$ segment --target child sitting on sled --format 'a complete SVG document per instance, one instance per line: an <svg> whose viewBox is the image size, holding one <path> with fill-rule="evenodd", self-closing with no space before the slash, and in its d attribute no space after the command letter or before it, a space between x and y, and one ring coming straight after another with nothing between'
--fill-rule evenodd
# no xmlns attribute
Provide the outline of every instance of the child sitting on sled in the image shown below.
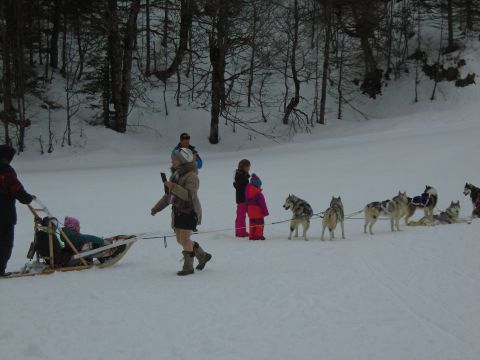
<svg viewBox="0 0 480 360"><path fill-rule="evenodd" d="M107 243L111 243L108 239L104 239L93 235L89 235L80 233L80 221L73 217L65 216L64 223L63 232L65 234L78 250L81 250L86 243L91 243L94 248L97 248L103 246ZM63 233L62 235L62 241L66 241L63 238Z"/></svg>
<svg viewBox="0 0 480 360"><path fill-rule="evenodd" d="M249 219L249 240L265 240L264 233L264 218L268 216L269 214L265 199L262 193L262 183L259 177L255 174L253 174L249 183L246 188L245 195L247 207L247 212Z"/></svg>

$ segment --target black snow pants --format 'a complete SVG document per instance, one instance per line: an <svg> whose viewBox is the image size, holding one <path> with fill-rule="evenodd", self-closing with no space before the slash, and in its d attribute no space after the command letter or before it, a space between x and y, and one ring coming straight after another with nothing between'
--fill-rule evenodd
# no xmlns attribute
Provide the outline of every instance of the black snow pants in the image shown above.
<svg viewBox="0 0 480 360"><path fill-rule="evenodd" d="M0 275L4 274L9 260L12 252L14 240L14 232L15 224L1 224L0 227Z"/></svg>

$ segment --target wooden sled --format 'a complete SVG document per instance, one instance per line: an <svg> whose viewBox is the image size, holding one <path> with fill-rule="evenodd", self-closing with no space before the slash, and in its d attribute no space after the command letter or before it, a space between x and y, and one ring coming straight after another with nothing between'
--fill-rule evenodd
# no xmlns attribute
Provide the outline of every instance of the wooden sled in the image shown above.
<svg viewBox="0 0 480 360"><path fill-rule="evenodd" d="M62 229L56 229L65 241L65 249L60 255L57 243L58 239L51 221L49 220L47 226L42 225L42 220L39 214L44 215L50 219L52 216L46 207L36 209L31 206L28 206L34 218L35 239L30 246L27 257L32 261L26 264L22 270L11 273L3 278L4 279L42 275L48 275L58 271L62 272L73 271L79 271L96 267L99 268L107 268L112 266L119 262L127 253L137 239L135 235L120 235L110 238L111 243L101 247L79 251L74 245ZM39 255L37 244L37 235L40 231L48 235L48 254Z"/></svg>

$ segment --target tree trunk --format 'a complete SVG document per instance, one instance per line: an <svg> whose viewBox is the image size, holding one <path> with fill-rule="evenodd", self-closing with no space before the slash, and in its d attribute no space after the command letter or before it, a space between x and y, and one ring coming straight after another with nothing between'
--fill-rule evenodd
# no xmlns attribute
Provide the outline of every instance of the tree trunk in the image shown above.
<svg viewBox="0 0 480 360"><path fill-rule="evenodd" d="M67 36L67 15L66 4L66 0L60 0L63 1L62 7L63 17L62 48L62 64L61 69L60 71L63 77L65 77L67 64L66 63L67 59L66 58Z"/></svg>
<svg viewBox="0 0 480 360"><path fill-rule="evenodd" d="M54 68L58 68L58 42L60 26L61 16L61 9L60 0L54 0L54 11L52 20L53 24L52 32L50 42L50 66Z"/></svg>
<svg viewBox="0 0 480 360"><path fill-rule="evenodd" d="M294 0L294 24L291 54L290 61L292 74L292 78L294 83L295 91L294 95L291 99L285 111L283 118L283 124L288 124L290 115L295 109L298 105L300 101L300 82L298 78L298 73L296 65L296 53L298 45L299 18L298 5L298 0Z"/></svg>
<svg viewBox="0 0 480 360"><path fill-rule="evenodd" d="M77 76L77 80L80 80L83 74L84 65L85 61L85 52L82 46L83 46L82 42L81 31L80 15L78 12L75 17L74 15L73 22L73 27L74 25L77 40L77 44L79 57L79 68Z"/></svg>
<svg viewBox="0 0 480 360"><path fill-rule="evenodd" d="M325 40L323 58L324 56L322 79L321 95L318 124L325 124L325 115L326 103L327 89L328 75L330 60L330 48L332 28L332 7L331 0L326 0L325 7Z"/></svg>
<svg viewBox="0 0 480 360"><path fill-rule="evenodd" d="M231 1L225 0L220 0L216 3L217 7L217 14L212 31L209 38L210 59L212 68L211 116L210 133L209 140L211 144L218 144L219 140L219 117L222 109L225 105L225 79L226 55L228 43L228 12Z"/></svg>
<svg viewBox="0 0 480 360"><path fill-rule="evenodd" d="M370 44L370 38L373 38L376 22L372 20L374 9L371 9L371 5L369 1L365 0L359 0L352 3L352 11L355 21L358 35L364 56L365 68L365 72L364 79L361 85L361 89L364 94L368 94L372 98L376 98L377 95L381 94L381 89L382 85L381 81L382 77L382 71L378 69L376 60L374 56L372 48Z"/></svg>
<svg viewBox="0 0 480 360"><path fill-rule="evenodd" d="M133 0L131 6L125 31L123 55L122 84L121 92L122 110L122 115L123 117L121 125L117 131L122 132L126 132L127 124L127 120L129 109L129 105L131 86L131 74L133 58L133 53L136 44L137 28L137 20L140 7L140 0Z"/></svg>
<svg viewBox="0 0 480 360"><path fill-rule="evenodd" d="M174 58L172 62L169 67L164 70L159 71L155 70L154 75L160 80L165 82L169 78L175 74L176 74L176 70L181 64L188 45L188 40L193 17L194 9L194 0L181 0L180 17L180 24L179 45Z"/></svg>
<svg viewBox="0 0 480 360"><path fill-rule="evenodd" d="M247 86L247 106L250 107L251 105L252 90L254 78L255 55L256 48L257 16L257 7L254 1L253 4L253 18L251 40L251 50L250 61L249 78Z"/></svg>
<svg viewBox="0 0 480 360"><path fill-rule="evenodd" d="M13 14L15 34L13 38L15 39L14 48L14 55L13 59L15 75L15 97L17 102L18 126L18 135L17 144L19 153L25 151L25 129L30 124L26 121L25 112L25 102L24 98L25 94L24 61L24 32L23 13L22 2L18 1L13 1Z"/></svg>
<svg viewBox="0 0 480 360"><path fill-rule="evenodd" d="M473 16L472 12L473 12L472 4L472 0L465 0L465 6L466 20L466 24L467 30L472 31L473 29Z"/></svg>
<svg viewBox="0 0 480 360"><path fill-rule="evenodd" d="M455 50L456 49L454 41L453 22L453 0L447 0L447 16L448 36L448 43L447 47L446 52L450 52Z"/></svg>
<svg viewBox="0 0 480 360"><path fill-rule="evenodd" d="M111 97L115 112L113 124L110 120L107 126L115 130L121 132L121 129L124 127L122 123L125 117L123 113L122 98L122 50L119 29L119 21L117 11L117 0L108 0L107 16L108 36L108 49L110 87Z"/></svg>
<svg viewBox="0 0 480 360"><path fill-rule="evenodd" d="M146 76L150 75L151 71L151 44L150 13L150 0L146 0L146 5L145 3L146 9L146 61Z"/></svg>
<svg viewBox="0 0 480 360"><path fill-rule="evenodd" d="M2 61L3 75L2 82L3 104L4 108L3 115L0 111L1 118L4 126L4 143L10 145L11 143L9 133L9 118L13 110L11 91L12 77L11 71L10 48L10 40L7 36L7 26L1 26L2 31L1 35L2 41L1 43L2 47ZM8 10L6 2L0 5L0 22L7 24L7 12Z"/></svg>

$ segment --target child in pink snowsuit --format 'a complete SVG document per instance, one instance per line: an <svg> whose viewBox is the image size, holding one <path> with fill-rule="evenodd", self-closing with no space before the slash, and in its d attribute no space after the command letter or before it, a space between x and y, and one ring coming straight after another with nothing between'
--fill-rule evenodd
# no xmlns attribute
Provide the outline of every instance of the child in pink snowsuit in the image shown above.
<svg viewBox="0 0 480 360"><path fill-rule="evenodd" d="M265 199L262 193L262 183L259 177L255 174L253 174L245 192L246 194L247 211L249 219L250 230L249 235L249 240L265 240L264 233L264 218L268 216L269 214Z"/></svg>
<svg viewBox="0 0 480 360"><path fill-rule="evenodd" d="M245 196L245 191L247 186L249 182L250 175L249 174L251 164L249 160L244 159L239 162L238 167L235 173L234 183L233 185L236 190L236 201L237 205L235 226L236 232L235 230L236 237L248 237L249 234L246 228L246 224L247 206Z"/></svg>

